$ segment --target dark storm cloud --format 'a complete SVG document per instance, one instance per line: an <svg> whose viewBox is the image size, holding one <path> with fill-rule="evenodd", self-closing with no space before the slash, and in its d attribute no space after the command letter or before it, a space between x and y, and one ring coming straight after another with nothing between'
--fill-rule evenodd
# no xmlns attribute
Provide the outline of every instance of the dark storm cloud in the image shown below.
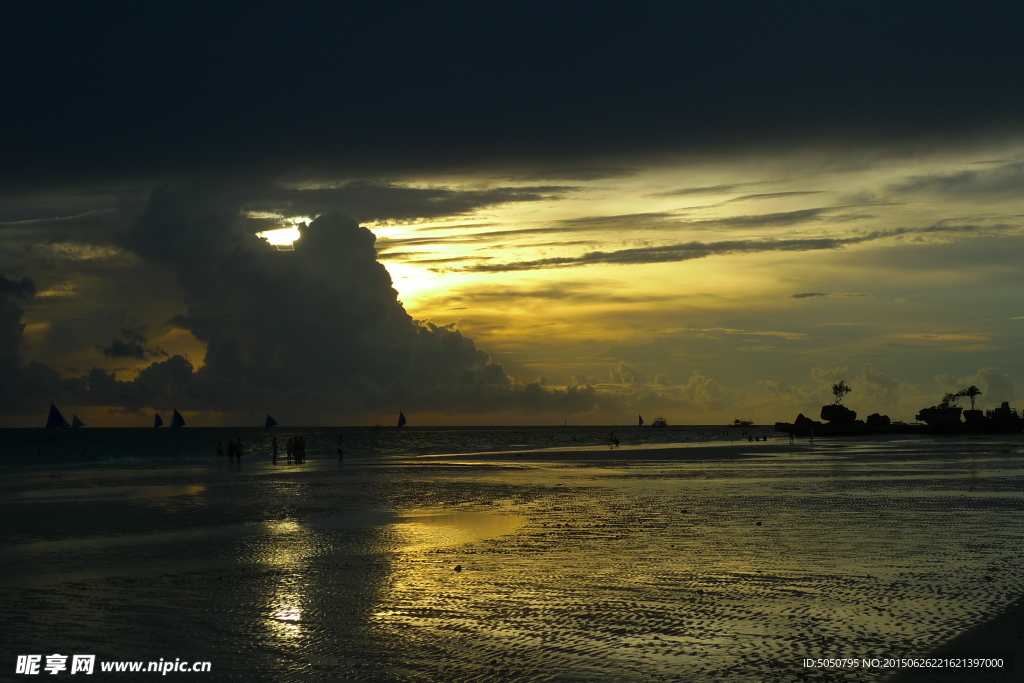
<svg viewBox="0 0 1024 683"><path fill-rule="evenodd" d="M33 281L27 278L16 281L0 275L0 409L7 410L17 409L43 401L45 397L55 395L59 389L70 385L60 381L59 373L39 363L23 364L20 352L23 339L24 325L21 321L25 311L20 307L35 295L36 287Z"/></svg>
<svg viewBox="0 0 1024 683"><path fill-rule="evenodd" d="M566 186L502 187L479 190L464 190L441 187L416 187L359 181L333 188L295 189L272 187L259 189L259 196L248 203L248 209L273 211L286 216L316 216L327 213L344 212L358 222L385 220L407 220L445 217L468 213L481 208L509 203L533 202L560 198L565 193L575 191L576 187Z"/></svg>
<svg viewBox="0 0 1024 683"><path fill-rule="evenodd" d="M123 327L120 331L120 336L112 340L111 343L101 349L105 356L112 358L133 358L139 360L157 357L168 357L169 353L158 347L148 347L148 340L143 334L144 328Z"/></svg>
<svg viewBox="0 0 1024 683"><path fill-rule="evenodd" d="M0 296L25 299L35 295L36 288L32 280L25 278L19 281L12 280L0 275Z"/></svg>
<svg viewBox="0 0 1024 683"><path fill-rule="evenodd" d="M517 383L454 326L413 321L399 302L387 271L376 259L374 234L348 217L329 213L302 227L293 251L279 251L251 233L251 222L242 215L237 191L166 189L155 192L143 213L121 237L121 245L151 265L174 268L188 313L172 320L208 346L203 366L198 369L180 355L145 366L133 381L120 381L110 372L95 367L83 377L61 380L54 370L39 364L23 365L20 356L23 311L16 301L30 298L36 288L30 280L0 279L0 404L23 408L57 398L75 403L117 406L129 409L181 407L203 410L282 409L314 419L365 410L496 411L533 411L586 412L600 401L592 387L557 389ZM101 349L107 357L143 360L168 354L150 346L142 327L125 324L118 337Z"/></svg>
<svg viewBox="0 0 1024 683"><path fill-rule="evenodd" d="M837 297L841 298L848 297L866 297L870 295L862 293L827 292L799 292L791 295L789 298L797 299L827 297Z"/></svg>
<svg viewBox="0 0 1024 683"><path fill-rule="evenodd" d="M210 9L198 15L187 6L148 6L116 14L84 5L53 10L44 3L21 3L4 17L12 28L0 46L6 109L0 140L4 161L0 174L6 188L110 181L117 178L246 177L373 177L455 167L608 168L614 155L743 153L786 145L893 145L1020 132L1024 92L1011 86L1024 63L1018 32L1023 9L1015 5L942 12L915 5L877 7L835 4L810 13L803 6L695 4L620 7L614 12L580 12L576 6L546 6L543 16L502 5L479 7L471 13L425 5L405 8L365 4Z"/></svg>
<svg viewBox="0 0 1024 683"><path fill-rule="evenodd" d="M114 358L135 358L141 360L146 359L146 350L142 345L117 339L113 339L110 345L102 348L104 355Z"/></svg>
<svg viewBox="0 0 1024 683"><path fill-rule="evenodd" d="M113 231L124 225L124 215L115 208L107 208L76 215L0 222L0 241L17 240L48 243L68 241L84 244L112 244L114 240L112 235Z"/></svg>
<svg viewBox="0 0 1024 683"><path fill-rule="evenodd" d="M0 224L65 219L102 212L117 206L134 194L131 190L125 189L119 192L93 192L67 191L59 193L35 194L14 194L0 192Z"/></svg>
<svg viewBox="0 0 1024 683"><path fill-rule="evenodd" d="M576 256L559 257L491 264L478 264L460 269L473 272L501 272L582 266L602 263L609 264L633 264L678 262L718 255L745 253L799 251L834 250L853 245L885 239L938 233L967 234L981 232L976 225L934 225L921 228L902 228L872 232L845 237L823 237L788 239L732 240L713 242L692 242L618 250L609 252L595 251Z"/></svg>

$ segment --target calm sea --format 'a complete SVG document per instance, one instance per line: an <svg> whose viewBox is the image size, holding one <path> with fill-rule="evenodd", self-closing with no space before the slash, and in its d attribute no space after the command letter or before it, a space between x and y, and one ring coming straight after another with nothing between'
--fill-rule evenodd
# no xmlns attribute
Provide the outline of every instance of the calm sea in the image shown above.
<svg viewBox="0 0 1024 683"><path fill-rule="evenodd" d="M185 428L177 430L147 428L85 428L74 430L0 429L0 468L29 469L97 464L103 465L172 464L183 461L215 459L217 446L241 438L246 459L270 459L272 452L272 438L277 437L280 456L285 455L285 444L290 438L301 435L306 439L307 459L336 457L340 437L345 457L365 458L399 455L447 454L600 446L605 446L611 434L624 446L682 443L686 444L746 441L750 434L775 435L771 427L732 428L721 426L671 426L664 428L632 426L509 427L367 427Z"/></svg>

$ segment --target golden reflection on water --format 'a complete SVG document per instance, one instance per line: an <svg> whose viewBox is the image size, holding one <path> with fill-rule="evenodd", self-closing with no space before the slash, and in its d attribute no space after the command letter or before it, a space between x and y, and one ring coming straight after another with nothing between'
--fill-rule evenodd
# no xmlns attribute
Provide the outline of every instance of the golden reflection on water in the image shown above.
<svg viewBox="0 0 1024 683"><path fill-rule="evenodd" d="M297 647L301 644L304 633L302 618L305 599L304 586L301 577L307 567L313 552L311 532L293 520L266 522L267 535L266 544L258 556L259 562L278 570L277 583L272 592L268 592L265 610L264 626L273 639L283 646Z"/></svg>
<svg viewBox="0 0 1024 683"><path fill-rule="evenodd" d="M397 541L399 554L417 552L434 548L459 545L512 533L525 523L525 519L520 516L474 512L434 513L427 511L412 511L402 516L401 521L389 525L389 530Z"/></svg>
<svg viewBox="0 0 1024 683"><path fill-rule="evenodd" d="M387 587L381 594L378 608L373 615L373 620L380 625L428 625L433 618L413 616L428 613L435 607L438 596L445 595L448 600L459 600L461 592L472 590L464 583L456 578L461 575L453 570L458 562L449 554L436 555L435 551L463 546L513 533L525 524L526 518L519 515L473 512L439 512L427 510L407 511L399 521L389 525L386 531L393 544L393 555Z"/></svg>

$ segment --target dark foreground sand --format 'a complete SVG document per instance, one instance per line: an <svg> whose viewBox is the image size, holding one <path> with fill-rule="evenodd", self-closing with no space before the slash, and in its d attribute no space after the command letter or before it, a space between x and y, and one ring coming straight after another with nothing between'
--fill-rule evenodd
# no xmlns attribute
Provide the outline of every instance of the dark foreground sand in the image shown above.
<svg viewBox="0 0 1024 683"><path fill-rule="evenodd" d="M963 681L986 683L1024 681L1024 601L1016 601L1001 615L970 630L951 640L928 654L928 658L1003 658L1006 665L1000 669L916 669L902 671L889 679L888 683L955 683Z"/></svg>

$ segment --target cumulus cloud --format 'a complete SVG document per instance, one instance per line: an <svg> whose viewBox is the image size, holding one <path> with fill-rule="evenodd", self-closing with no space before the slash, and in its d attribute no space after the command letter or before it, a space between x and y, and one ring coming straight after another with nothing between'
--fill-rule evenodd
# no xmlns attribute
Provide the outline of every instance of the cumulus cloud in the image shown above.
<svg viewBox="0 0 1024 683"><path fill-rule="evenodd" d="M164 190L155 192L146 211L124 238L125 246L147 259L173 266L184 294L188 314L176 321L208 346L205 364L197 373L184 373L184 363L174 358L154 366L153 375L162 373L160 381L141 375L133 383L173 384L194 402L207 405L328 404L349 409L403 406L446 408L463 405L472 394L494 395L511 390L511 379L455 327L415 322L402 307L386 270L376 259L373 234L348 217L330 213L302 226L292 252L280 252L254 236L235 207L218 205L219 197L201 193Z"/></svg>
<svg viewBox="0 0 1024 683"><path fill-rule="evenodd" d="M96 367L82 378L61 380L56 372L41 365L32 371L46 375L37 391L75 402L135 408L171 406L203 410L287 409L323 419L332 414L382 410L483 412L498 411L582 413L598 405L597 390L586 381L563 388L546 386L546 378L524 385L516 382L452 324L442 325L412 319L399 301L388 272L376 257L374 234L342 214L326 214L303 226L292 251L280 251L254 235L254 222L245 216L241 193L164 188L154 192L142 215L120 237L121 246L148 263L173 268L188 312L173 321L208 347L203 365L198 369L187 359L150 346L143 327L127 325L102 351L108 357L140 360L167 357L142 369L132 381L120 381L111 373ZM18 352L22 339L22 310L16 302L35 293L32 281L0 279L0 353L8 369L5 395L22 383L32 367L23 365Z"/></svg>
<svg viewBox="0 0 1024 683"><path fill-rule="evenodd" d="M684 382L674 384L666 374L658 373L652 377L646 371L634 364L620 362L609 369L609 381L596 387L602 391L603 408L618 408L627 407L648 412L674 412L686 414L691 421L694 415L708 416L733 404L733 399L719 382L696 369Z"/></svg>
<svg viewBox="0 0 1024 683"><path fill-rule="evenodd" d="M878 412L887 413L895 417L915 415L917 410L934 402L932 398L923 394L919 387L875 370L872 364L868 364L863 367L860 375L852 380L852 384L856 398L853 402L864 414L860 417L865 417L871 413Z"/></svg>
<svg viewBox="0 0 1024 683"><path fill-rule="evenodd" d="M849 375L848 368L844 367L824 368L813 367L811 370L811 375L813 379L823 386L829 386L840 381L849 379Z"/></svg>
<svg viewBox="0 0 1024 683"><path fill-rule="evenodd" d="M777 421L781 414L789 422L800 412L817 420L822 406L833 403L832 385L843 379L854 390L843 402L858 412L858 417L862 419L875 412L887 414L894 419L910 419L920 408L935 402L933 397L923 396L918 387L874 369L873 365L865 365L859 374L851 375L847 367L811 368L809 384L798 384L783 380L765 380L758 383L760 391L747 394L739 394L736 399L737 407L747 413L756 416L767 416Z"/></svg>
<svg viewBox="0 0 1024 683"><path fill-rule="evenodd" d="M996 368L990 367L982 367L977 373L963 377L958 377L948 373L935 377L936 381L944 392L956 392L972 385L976 385L983 391L978 400L978 405L997 406L1004 401L1012 402L1018 398L1015 384L1008 374Z"/></svg>

